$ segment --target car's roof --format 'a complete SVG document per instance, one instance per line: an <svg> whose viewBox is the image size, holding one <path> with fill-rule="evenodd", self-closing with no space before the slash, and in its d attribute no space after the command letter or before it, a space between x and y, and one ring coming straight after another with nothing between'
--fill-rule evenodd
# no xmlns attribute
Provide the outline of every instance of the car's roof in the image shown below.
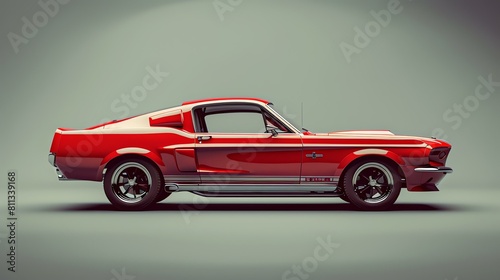
<svg viewBox="0 0 500 280"><path fill-rule="evenodd" d="M258 101L267 104L269 103L269 101L262 99L258 98L244 97L225 97L221 98L211 98L195 100L187 101L181 104L183 105L187 105L200 103L214 101L221 101L232 100L251 101Z"/></svg>

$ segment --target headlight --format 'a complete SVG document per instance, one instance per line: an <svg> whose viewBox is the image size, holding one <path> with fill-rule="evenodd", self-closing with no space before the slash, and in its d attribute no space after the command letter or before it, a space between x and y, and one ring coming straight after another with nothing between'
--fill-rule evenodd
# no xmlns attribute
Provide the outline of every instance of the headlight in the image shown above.
<svg viewBox="0 0 500 280"><path fill-rule="evenodd" d="M435 162L443 164L445 163L450 150L450 148L434 148L430 153L429 160Z"/></svg>

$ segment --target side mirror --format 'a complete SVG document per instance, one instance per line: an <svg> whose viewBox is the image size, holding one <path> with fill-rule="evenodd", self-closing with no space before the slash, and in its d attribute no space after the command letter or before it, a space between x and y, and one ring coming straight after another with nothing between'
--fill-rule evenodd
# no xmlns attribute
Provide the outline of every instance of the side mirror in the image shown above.
<svg viewBox="0 0 500 280"><path fill-rule="evenodd" d="M279 129L275 126L271 125L266 125L266 130L267 132L272 134L273 137L276 137L278 134L277 130Z"/></svg>

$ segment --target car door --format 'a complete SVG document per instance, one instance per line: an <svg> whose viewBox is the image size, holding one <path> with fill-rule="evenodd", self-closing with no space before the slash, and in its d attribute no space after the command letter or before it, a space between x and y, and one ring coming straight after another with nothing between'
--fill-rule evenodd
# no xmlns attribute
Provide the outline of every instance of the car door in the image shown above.
<svg viewBox="0 0 500 280"><path fill-rule="evenodd" d="M197 168L202 184L298 184L300 180L302 141L299 134L281 130L274 127L272 117L260 106L256 104L236 103L229 103L195 108L194 115L198 123L197 128L195 149L197 161ZM281 133L272 133L268 130L272 126Z"/></svg>

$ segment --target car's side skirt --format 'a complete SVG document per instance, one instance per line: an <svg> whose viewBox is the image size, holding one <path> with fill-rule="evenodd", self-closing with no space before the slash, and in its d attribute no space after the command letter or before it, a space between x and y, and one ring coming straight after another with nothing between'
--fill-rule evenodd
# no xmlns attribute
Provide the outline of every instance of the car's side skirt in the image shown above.
<svg viewBox="0 0 500 280"><path fill-rule="evenodd" d="M337 185L333 184L328 185L324 184L319 185L315 184L286 185L282 184L255 185L247 184L224 185L214 184L204 184L200 185L194 184L172 184L170 183L165 186L166 190L172 192L187 191L206 196L307 196L316 195L320 196L327 195L338 196L337 192L339 191Z"/></svg>
<svg viewBox="0 0 500 280"><path fill-rule="evenodd" d="M241 192L220 192L216 193L214 192L210 192L192 191L191 193L202 196L209 197L326 197L338 197L342 195L342 193L332 191L326 192L292 192L288 193L284 192L247 192L249 193Z"/></svg>

